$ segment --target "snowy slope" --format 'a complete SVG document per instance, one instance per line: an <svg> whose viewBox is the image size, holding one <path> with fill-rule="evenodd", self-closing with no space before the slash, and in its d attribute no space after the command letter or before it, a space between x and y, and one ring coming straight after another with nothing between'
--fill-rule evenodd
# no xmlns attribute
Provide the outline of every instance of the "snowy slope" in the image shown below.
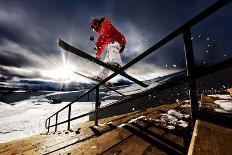
<svg viewBox="0 0 232 155"><path fill-rule="evenodd" d="M0 143L6 142L17 139L22 138L28 137L32 135L38 134L45 131L45 126L44 124L46 119L60 109L70 102L63 102L60 104L50 104L42 97L46 97L43 95L41 96L32 96L28 99L13 103L12 105L0 102ZM82 113L88 112L94 108L93 102L77 102L72 105L72 115L78 115ZM64 110L64 112L61 112L59 116L59 121L66 120L67 118L67 111ZM88 120L88 116L81 119L78 119L75 123L79 122L83 122ZM108 103L112 101L111 99L107 102L103 102L103 105ZM64 91L64 94L68 95L70 94ZM67 126L63 126L64 130ZM55 95L52 92L50 95Z"/></svg>

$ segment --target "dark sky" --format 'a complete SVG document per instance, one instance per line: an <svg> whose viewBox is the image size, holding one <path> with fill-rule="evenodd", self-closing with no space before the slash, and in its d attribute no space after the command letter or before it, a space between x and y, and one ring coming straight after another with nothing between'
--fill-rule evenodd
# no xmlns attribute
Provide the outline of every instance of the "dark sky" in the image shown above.
<svg viewBox="0 0 232 155"><path fill-rule="evenodd" d="M58 77L54 70L64 63L64 60L76 68L75 70L89 74L94 74L99 67L81 58L63 51L57 45L56 40L60 37L66 41L90 54L94 55L93 47L89 39L90 35L97 37L91 30L89 26L90 21L95 18L99 18L104 16L108 17L117 28L121 32L125 35L127 42L123 57L124 65L174 30L212 4L217 1L207 0L181 0L99 0L48 0L44 1L38 0L9 0L5 1L0 1L0 76L4 76L14 80L23 79L50 79L57 80ZM195 57L197 65L201 65L215 63L231 57L232 25L231 3L224 8L192 28ZM184 47L181 35L170 43L131 68L127 72L141 79L147 79L167 74L185 68L184 51Z"/></svg>

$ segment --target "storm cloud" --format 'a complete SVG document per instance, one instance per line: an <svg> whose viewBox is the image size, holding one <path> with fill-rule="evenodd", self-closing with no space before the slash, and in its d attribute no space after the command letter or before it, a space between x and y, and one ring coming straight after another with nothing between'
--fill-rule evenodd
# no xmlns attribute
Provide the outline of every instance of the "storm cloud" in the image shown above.
<svg viewBox="0 0 232 155"><path fill-rule="evenodd" d="M207 0L203 1L185 1L173 0L175 1L161 0L156 1L152 0L143 1L125 0L97 0L99 1L71 0L67 1L55 0L42 1L38 0L9 0L0 2L0 73L4 76L26 78L49 78L42 71L58 67L62 62L64 57L80 71L95 73L98 67L97 65L87 65L89 62L81 58L63 51L57 46L57 39L61 38L88 53L94 55L93 46L89 40L90 35L94 35L97 39L97 35L93 33L89 27L89 24L92 19L105 16L110 18L115 26L125 35L127 42L125 50L123 53L123 63L127 63L174 30L206 8L216 1ZM231 15L231 4L230 4L211 17L193 28L193 35L194 49L197 65L203 65L220 61L232 56L231 47L232 33L230 27L232 26ZM180 36L161 48L128 70L129 73L137 77L142 74L144 78L153 76L161 76L185 68L184 52L184 48L182 36ZM17 71L20 69L25 71L25 75ZM145 74L144 70L148 71Z"/></svg>

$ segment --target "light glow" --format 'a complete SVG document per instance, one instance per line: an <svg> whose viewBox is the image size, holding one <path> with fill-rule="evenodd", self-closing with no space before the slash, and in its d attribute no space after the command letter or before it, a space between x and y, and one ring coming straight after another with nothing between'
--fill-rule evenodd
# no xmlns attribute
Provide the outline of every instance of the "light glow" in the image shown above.
<svg viewBox="0 0 232 155"><path fill-rule="evenodd" d="M52 78L53 78L62 82L67 82L73 79L74 78L73 71L75 70L75 66L71 65L62 65L64 66L59 66L58 68L51 70L47 71L47 75L48 75Z"/></svg>

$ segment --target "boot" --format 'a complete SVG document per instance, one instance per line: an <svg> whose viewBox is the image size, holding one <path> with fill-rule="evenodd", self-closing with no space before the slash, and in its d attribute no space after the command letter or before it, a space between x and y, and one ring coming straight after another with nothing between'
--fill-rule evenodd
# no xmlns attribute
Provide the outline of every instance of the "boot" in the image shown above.
<svg viewBox="0 0 232 155"><path fill-rule="evenodd" d="M96 81L100 81L99 82L103 80L98 76L93 76L92 79Z"/></svg>

